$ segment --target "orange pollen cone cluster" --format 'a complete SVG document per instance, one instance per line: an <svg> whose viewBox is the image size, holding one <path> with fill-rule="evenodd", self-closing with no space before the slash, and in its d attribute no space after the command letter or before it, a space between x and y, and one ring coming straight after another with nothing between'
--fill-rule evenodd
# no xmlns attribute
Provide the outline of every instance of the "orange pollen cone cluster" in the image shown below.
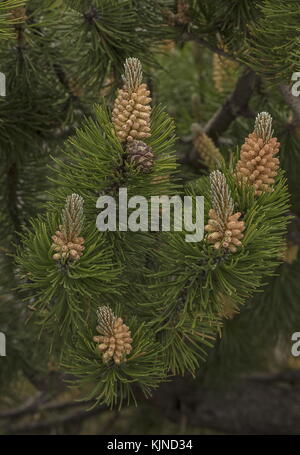
<svg viewBox="0 0 300 455"><path fill-rule="evenodd" d="M106 329L104 335L103 333L104 331L102 327L97 327L98 332L102 333L103 335L100 336L94 336L93 341L100 344L96 347L103 353L102 358L105 363L112 359L117 365L127 360L126 359L125 356L131 352L132 348L131 344L132 342L131 333L127 325L124 324L122 318L115 318L112 323L112 327Z"/></svg>
<svg viewBox="0 0 300 455"><path fill-rule="evenodd" d="M52 247L56 252L53 256L53 260L69 259L74 261L79 260L83 253L82 253L85 248L83 245L84 241L83 237L74 237L71 241L67 239L65 235L59 230L51 237L53 242Z"/></svg>
<svg viewBox="0 0 300 455"><path fill-rule="evenodd" d="M112 119L117 135L121 142L132 141L135 139L144 139L151 136L150 129L150 120L151 108L148 104L151 102L150 93L146 84L140 84L136 91L130 92L127 88L125 83L123 88L119 90L115 103L112 115Z"/></svg>
<svg viewBox="0 0 300 455"><path fill-rule="evenodd" d="M208 223L205 227L206 232L208 232L207 239L208 242L213 244L215 249L219 249L223 248L228 250L233 253L237 252L237 247L242 245L240 240L244 237L242 233L245 229L245 225L243 221L238 221L242 213L238 212L228 216L227 220L223 224L216 213L214 209L209 210L209 218Z"/></svg>
<svg viewBox="0 0 300 455"><path fill-rule="evenodd" d="M258 195L265 191L271 191L270 185L274 184L274 178L277 174L277 171L279 167L279 159L274 156L279 150L280 143L278 142L276 138L272 138L266 143L264 143L263 139L257 137L255 133L251 133L246 140L241 149L240 159L237 164L236 169L236 174L238 178L244 182L251 184L255 187L255 194Z"/></svg>

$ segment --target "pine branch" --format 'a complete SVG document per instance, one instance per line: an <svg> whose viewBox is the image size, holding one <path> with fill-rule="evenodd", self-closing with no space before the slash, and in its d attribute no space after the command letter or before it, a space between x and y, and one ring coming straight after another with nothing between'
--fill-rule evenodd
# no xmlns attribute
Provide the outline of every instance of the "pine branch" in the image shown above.
<svg viewBox="0 0 300 455"><path fill-rule="evenodd" d="M80 402L72 400L63 402L53 401L49 402L50 398L48 394L45 394L40 392L33 397L30 397L25 403L18 407L0 413L0 419L14 419L34 414L38 412L53 411L59 411L76 407L87 407L93 404L95 400L80 401Z"/></svg>
<svg viewBox="0 0 300 455"><path fill-rule="evenodd" d="M14 418L21 417L28 414L37 412L38 408L39 410L41 406L46 401L50 399L48 393L42 392L40 391L35 395L31 397L27 400L23 404L16 408L11 409L0 413L0 419L10 419Z"/></svg>
<svg viewBox="0 0 300 455"><path fill-rule="evenodd" d="M210 137L216 144L222 135L236 118L241 115L249 116L249 110L248 106L255 87L259 80L259 77L251 70L246 70L239 78L234 89L231 94L224 103L215 113L207 123L203 129L206 135ZM198 154L194 148L190 147L187 151L185 156L179 158L178 161L181 164L187 164L192 166L196 169L202 167ZM192 136L189 136L183 139L184 144L192 142Z"/></svg>
<svg viewBox="0 0 300 455"><path fill-rule="evenodd" d="M221 389L202 387L194 380L183 378L177 378L170 384L162 385L149 402L149 403L165 417L178 424L184 418L187 426L207 428L214 430L232 434L298 434L300 422L300 404L297 392L300 380L300 370L286 370L275 374L263 373L243 378L238 382ZM7 434L24 433L39 430L48 430L62 424L89 418L105 411L105 406L90 411L78 410L56 418L49 418L45 420L29 424L20 424L10 423L5 429ZM90 402L75 403L71 400L60 403L46 403L29 412L54 411L80 406L88 406ZM118 413L113 413L110 422L114 422ZM17 414L14 410L10 415Z"/></svg>
<svg viewBox="0 0 300 455"><path fill-rule="evenodd" d="M84 420L100 414L107 408L98 407L91 410L77 410L62 416L58 416L37 422L25 424L15 425L14 424L4 427L5 434L11 434L26 433L36 431L49 430L68 423L82 422Z"/></svg>
<svg viewBox="0 0 300 455"><path fill-rule="evenodd" d="M190 33L186 32L180 37L180 41L185 42L193 41L198 43L203 46L215 53L232 61L237 61L235 57L229 54L222 49L212 45L209 42L193 33L189 32Z"/></svg>
<svg viewBox="0 0 300 455"><path fill-rule="evenodd" d="M215 389L199 386L199 383L186 379L178 379L170 384L161 386L154 396L151 402L164 416L177 423L182 419L182 414L186 417L187 425L199 428L206 428L231 434L254 434L283 435L298 434L300 426L300 399L298 391L300 380L300 370L289 370L280 373L249 377L242 379L238 382L221 389Z"/></svg>
<svg viewBox="0 0 300 455"><path fill-rule="evenodd" d="M251 70L246 70L239 78L233 91L229 97L208 122L203 131L215 141L225 132L233 121L240 115L247 111L248 104L253 93L255 85L258 80L258 76Z"/></svg>

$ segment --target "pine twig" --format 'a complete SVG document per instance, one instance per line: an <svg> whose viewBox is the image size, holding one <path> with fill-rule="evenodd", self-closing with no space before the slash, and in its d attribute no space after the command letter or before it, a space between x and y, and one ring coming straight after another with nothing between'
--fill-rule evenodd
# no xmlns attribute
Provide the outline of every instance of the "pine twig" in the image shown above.
<svg viewBox="0 0 300 455"><path fill-rule="evenodd" d="M259 77L251 70L246 70L238 79L235 87L232 92L221 107L219 108L207 123L203 129L204 133L217 143L222 135L229 127L232 122L240 115L249 114L248 105L254 90L255 85L259 82ZM195 149L191 146L185 155L179 158L178 161L181 164L187 164L196 169L201 167L201 165L198 154ZM192 135L182 139L185 145L192 141Z"/></svg>
<svg viewBox="0 0 300 455"><path fill-rule="evenodd" d="M251 70L246 70L239 78L233 91L222 106L218 110L209 121L203 131L215 141L224 132L225 132L233 121L246 110L250 99L253 93L254 87L258 80L258 76Z"/></svg>
<svg viewBox="0 0 300 455"><path fill-rule="evenodd" d="M192 41L196 42L212 51L213 52L223 57L232 61L238 61L234 57L226 52L222 49L212 45L207 41L196 34L191 32L190 33L186 32L181 37L180 41L186 42L188 41Z"/></svg>
<svg viewBox="0 0 300 455"><path fill-rule="evenodd" d="M103 412L107 408L98 407L91 410L77 410L62 416L58 416L37 422L17 425L9 425L4 428L5 434L18 434L29 433L36 431L49 430L51 429L67 423L72 423L84 420L99 414Z"/></svg>
<svg viewBox="0 0 300 455"><path fill-rule="evenodd" d="M5 411L0 413L0 419L8 419L17 418L43 411L60 411L64 409L67 409L85 406L89 406L93 404L95 400L79 401L70 400L61 402L55 401L50 401L52 397L47 394L43 392L39 392L33 397L31 397L27 400L20 406L16 408Z"/></svg>
<svg viewBox="0 0 300 455"><path fill-rule="evenodd" d="M38 392L35 396L31 397L27 400L23 404L16 408L5 411L0 413L0 419L8 419L17 418L30 413L35 412L40 408L41 404L46 403L44 402L50 399L50 398L48 394L44 392Z"/></svg>

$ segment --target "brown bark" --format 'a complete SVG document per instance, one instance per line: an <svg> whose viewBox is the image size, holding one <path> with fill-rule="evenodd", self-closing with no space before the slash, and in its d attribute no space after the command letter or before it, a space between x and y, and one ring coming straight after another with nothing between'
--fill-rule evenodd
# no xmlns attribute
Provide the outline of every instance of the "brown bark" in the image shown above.
<svg viewBox="0 0 300 455"><path fill-rule="evenodd" d="M205 126L204 132L215 141L216 141L221 134L225 132L236 117L248 111L248 104L252 95L255 85L259 77L251 70L246 70L239 78L233 91L222 106L217 111Z"/></svg>
<svg viewBox="0 0 300 455"><path fill-rule="evenodd" d="M194 426L200 428L206 428L230 434L243 434L288 435L300 433L300 371L288 371L283 373L275 375L250 377L242 380L235 384L222 389L203 387L196 380L181 378L168 384L161 386L153 398L152 403L159 408L160 412L174 422L179 422L184 416L187 426Z"/></svg>
<svg viewBox="0 0 300 455"><path fill-rule="evenodd" d="M215 113L207 123L203 129L203 130L217 145L221 135L227 130L232 122L240 115L248 116L251 115L248 105L254 90L255 86L258 82L259 78L252 70L247 69L239 78L233 91L223 104ZM185 150L183 155L177 160L181 164L186 164L191 166L196 169L202 167L198 154L192 145L192 136L181 139Z"/></svg>

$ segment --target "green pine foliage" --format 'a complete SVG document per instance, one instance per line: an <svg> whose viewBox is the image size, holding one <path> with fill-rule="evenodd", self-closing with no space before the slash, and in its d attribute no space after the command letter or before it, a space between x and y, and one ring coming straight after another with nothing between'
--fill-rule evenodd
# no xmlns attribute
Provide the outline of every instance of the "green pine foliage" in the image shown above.
<svg viewBox="0 0 300 455"><path fill-rule="evenodd" d="M82 234L86 239L86 250L78 263L59 265L53 261L51 250L51 234L59 223L57 217L49 217L33 224L32 229L24 238L18 261L28 280L21 286L35 302L41 313L44 327L53 324L55 339L59 330L68 344L74 343L68 355L67 370L79 377L79 383L92 382L93 377L109 376L95 386L89 398L97 397L97 403L120 404L134 394L133 388L124 387L122 375L117 382L120 387L119 393L109 384L115 384L119 366L99 365L102 373L91 371L96 362L94 346L82 330L91 330L91 322L97 306L108 303L115 310L115 302L134 314L134 306L126 303L128 288L134 289L136 306L139 306L140 289L143 285L147 304L138 314L148 322L148 329L161 352L159 358L167 371L173 374L196 373L200 361L206 357L221 328L222 297L227 296L233 299L237 307L245 302L263 283L264 277L271 275L278 263L287 222L288 195L284 178L279 174L274 191L255 197L253 187L238 184L233 176L233 169L224 169L236 209L241 211L246 227L242 248L235 255L214 250L206 241L191 243L185 241L185 232L172 232L163 234L152 254L141 259L141 252L150 249L151 233L141 233L137 240L134 233L111 232L99 234L95 228L96 211L95 202L100 194L116 194L116 189L126 186L129 195L141 194L148 198L165 190L166 179L176 168L172 151L174 144L172 123L160 109L154 110L152 118L152 136L147 141L155 153L155 167L151 174L140 173L126 159L125 151L115 134L108 110L98 106L95 113L97 121L89 120L67 143L63 158L55 161L58 179L52 179L57 191L49 205L50 213L61 207L66 196L76 190L84 198L87 230ZM188 195L203 195L205 199L205 222L211 203L208 179L202 177L186 189ZM146 369L143 375L151 377L157 367L155 359L144 365L144 359L137 347L136 369L142 363ZM163 186L152 183L155 177L163 178ZM121 278L123 289L118 287L112 281ZM108 187L109 176L115 176L112 187ZM143 272L134 271L138 265L148 278L142 278ZM107 256L103 241L107 244L110 252ZM168 183L169 194L175 187ZM137 383L143 389L143 380Z"/></svg>
<svg viewBox="0 0 300 455"><path fill-rule="evenodd" d="M111 407L131 404L133 400L136 404L136 395L141 395L146 398L150 397L152 392L158 387L161 382L167 379L166 364L161 352L161 346L156 341L152 330L143 323L134 318L130 318L127 322L131 330L133 338L133 354L129 356L125 362L118 366L112 363L108 365L104 364L100 354L92 340L94 333L90 328L80 335L77 341L72 344L66 352L66 356L63 365L71 375L78 379L72 381L72 385L76 387L80 386L83 390L87 390L84 399L95 399L94 407L100 404L105 404Z"/></svg>
<svg viewBox="0 0 300 455"><path fill-rule="evenodd" d="M33 299L31 295L35 296L32 308L38 307L42 316L41 324L45 325L49 321L54 330L55 337L62 335L64 339L77 331L79 326L86 323L88 315L94 312L101 303L112 301L120 293L117 279L120 273L120 267L113 262L111 249L96 229L83 230L82 234L85 239L85 248L84 255L78 264L70 264L56 263L52 257L54 252L51 248L52 236L58 228L59 223L58 216L51 214L44 219L37 219L32 225L29 235L24 235L24 241L18 262L22 270L26 270L26 274L20 277L24 281L22 288L27 296L24 301Z"/></svg>
<svg viewBox="0 0 300 455"><path fill-rule="evenodd" d="M272 1L268 0L259 5L260 15L256 22L249 25L250 33L247 44L250 48L250 52L247 59L253 69L257 71L273 84L281 83L284 81L289 82L293 73L299 71L299 60L297 54L298 50L300 9L298 4L293 1L288 1L278 0ZM267 53L264 43L269 42Z"/></svg>

